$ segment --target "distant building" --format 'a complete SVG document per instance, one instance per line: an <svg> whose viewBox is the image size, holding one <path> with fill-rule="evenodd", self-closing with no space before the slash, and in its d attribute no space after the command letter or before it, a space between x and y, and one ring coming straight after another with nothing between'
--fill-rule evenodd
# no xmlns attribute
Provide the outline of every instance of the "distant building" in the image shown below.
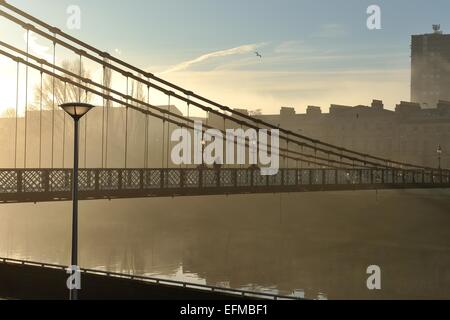
<svg viewBox="0 0 450 320"><path fill-rule="evenodd" d="M147 159L149 167L171 166L169 154L174 143L168 143L168 138L176 126L157 118L148 116L148 139L145 138L146 121L142 114L129 108L128 117L126 113L126 109L122 107L110 107L103 115L103 108L99 107L89 113L87 125L85 119L81 120L80 127L80 167L98 168L102 166L102 145L104 150L103 159L109 168L124 167L125 151L125 143L127 138L127 167L143 167L145 160L145 144L150 148ZM41 163L43 168L50 168L53 159L55 167L71 168L74 150L70 147L73 142L73 129L63 111L57 109L54 115L55 123L52 127L52 110L43 110L41 120L39 111L33 110L27 113L28 118L27 129L27 168L39 167L39 149L41 145ZM25 144L25 121L23 117L17 118L17 127L18 137L16 150L15 143L15 135L16 121L15 117L0 118L0 168L9 168L14 167L15 153L17 157L17 165L23 168ZM178 115L183 114L175 105L167 106L159 106L157 107ZM52 130L54 134L54 142L52 147ZM42 122L42 134L40 134L40 126ZM85 139L86 128L88 133L87 139ZM162 148L164 140L164 157ZM106 131L109 135L106 140ZM128 132L126 136L126 127Z"/></svg>
<svg viewBox="0 0 450 320"><path fill-rule="evenodd" d="M443 100L450 101L450 35L442 32L439 25L433 25L434 32L430 34L416 35L412 35L411 54L411 101L419 103L424 107L428 107L435 106L439 100Z"/></svg>
<svg viewBox="0 0 450 320"><path fill-rule="evenodd" d="M382 101L374 100L370 106L355 106L331 105L329 113L322 113L321 107L309 106L305 114L297 114L294 108L282 108L280 114L255 116L257 118L300 134L353 150L391 159L435 167L438 166L437 149L439 145L443 148L442 167L450 168L450 102L441 101L431 109L422 108L419 103L402 102L396 106L395 111L385 109Z"/></svg>

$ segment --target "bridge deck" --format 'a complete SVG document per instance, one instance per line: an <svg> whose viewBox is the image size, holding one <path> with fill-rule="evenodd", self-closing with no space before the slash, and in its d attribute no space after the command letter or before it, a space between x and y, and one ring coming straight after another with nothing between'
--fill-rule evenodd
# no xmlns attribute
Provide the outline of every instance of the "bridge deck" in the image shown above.
<svg viewBox="0 0 450 320"><path fill-rule="evenodd" d="M450 172L442 170L430 171L358 169L281 169L276 176L262 176L259 169L223 169L81 169L79 175L79 191L81 200L101 199L188 196L293 192L332 191L390 189L450 188ZM0 174L0 202L6 203L25 202L66 201L71 199L71 181L72 171L68 169L1 169Z"/></svg>

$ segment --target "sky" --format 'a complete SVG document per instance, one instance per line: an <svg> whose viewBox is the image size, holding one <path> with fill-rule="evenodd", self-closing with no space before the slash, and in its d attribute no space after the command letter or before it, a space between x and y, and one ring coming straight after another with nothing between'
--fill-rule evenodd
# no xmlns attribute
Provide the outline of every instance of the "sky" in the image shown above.
<svg viewBox="0 0 450 320"><path fill-rule="evenodd" d="M8 2L78 38L144 69L193 91L235 108L260 109L265 113L277 113L282 106L294 107L300 113L309 105L322 106L324 111L332 104L355 105L369 105L374 98L384 100L387 108L395 108L395 104L410 98L410 35L431 32L431 24L441 24L443 30L450 32L449 14L450 4L448 0L421 1L417 0L263 0L190 0L9 0ZM0 109L14 104L14 64L0 57L0 83L7 93L1 94ZM0 40L24 45L23 30L13 33L4 18L0 18ZM367 7L375 4L381 8L381 30L368 30L367 25ZM66 11L70 5L78 5L81 11L81 29L68 31L66 24L69 16ZM36 38L32 50L44 56L52 56L44 40ZM255 56L255 50L261 54L262 58Z"/></svg>

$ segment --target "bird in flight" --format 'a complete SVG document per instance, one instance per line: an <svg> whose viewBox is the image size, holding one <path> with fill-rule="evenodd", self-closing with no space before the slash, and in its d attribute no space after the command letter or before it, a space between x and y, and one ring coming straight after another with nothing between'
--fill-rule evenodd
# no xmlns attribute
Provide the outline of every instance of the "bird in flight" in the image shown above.
<svg viewBox="0 0 450 320"><path fill-rule="evenodd" d="M260 58L262 58L262 56L259 52L255 52L256 56Z"/></svg>

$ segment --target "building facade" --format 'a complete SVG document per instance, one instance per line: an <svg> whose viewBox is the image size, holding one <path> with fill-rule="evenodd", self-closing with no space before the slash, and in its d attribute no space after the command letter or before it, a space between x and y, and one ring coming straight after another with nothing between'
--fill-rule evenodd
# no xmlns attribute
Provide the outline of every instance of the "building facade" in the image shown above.
<svg viewBox="0 0 450 320"><path fill-rule="evenodd" d="M441 33L439 25L433 26L434 32L430 34L416 35L412 35L411 52L411 101L419 103L426 108L430 108L438 103L439 100L450 101L450 35Z"/></svg>
<svg viewBox="0 0 450 320"><path fill-rule="evenodd" d="M294 108L281 108L280 114L272 115L261 115L257 118L300 134L353 150L395 160L408 162L433 167L438 167L438 146L442 147L441 162L442 167L450 168L450 102L441 101L433 108L423 108L419 103L402 102L396 106L395 111L385 109L382 101L374 100L370 106L355 106L331 105L329 113L322 113L321 107L309 106L305 114L297 114Z"/></svg>

